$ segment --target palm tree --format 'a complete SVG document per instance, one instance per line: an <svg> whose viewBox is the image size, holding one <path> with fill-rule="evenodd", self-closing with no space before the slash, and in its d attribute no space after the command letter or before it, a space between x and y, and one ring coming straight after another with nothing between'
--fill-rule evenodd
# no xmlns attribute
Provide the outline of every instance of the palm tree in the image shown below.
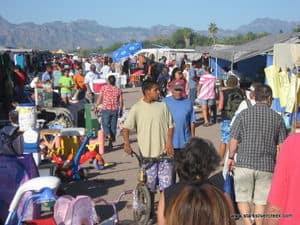
<svg viewBox="0 0 300 225"><path fill-rule="evenodd" d="M216 42L216 33L218 32L218 28L216 24L217 23L210 23L208 28L209 34L210 32L211 38L213 39L213 43L215 46Z"/></svg>
<svg viewBox="0 0 300 225"><path fill-rule="evenodd" d="M187 48L190 47L191 42L191 38L193 31L189 28L183 28L182 31L185 44L186 49Z"/></svg>

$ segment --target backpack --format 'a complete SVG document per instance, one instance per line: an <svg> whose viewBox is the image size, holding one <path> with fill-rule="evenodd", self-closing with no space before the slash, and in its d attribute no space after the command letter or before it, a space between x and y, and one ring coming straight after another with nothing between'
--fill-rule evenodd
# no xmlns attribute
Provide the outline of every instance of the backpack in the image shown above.
<svg viewBox="0 0 300 225"><path fill-rule="evenodd" d="M167 79L163 77L164 78L159 79L158 84L160 91L162 97L165 97L167 93L167 87L168 81Z"/></svg>
<svg viewBox="0 0 300 225"><path fill-rule="evenodd" d="M231 120L234 116L234 115L238 108L240 104L244 99L244 97L240 90L236 90L229 93L228 96L227 101L224 108L224 116L229 119Z"/></svg>
<svg viewBox="0 0 300 225"><path fill-rule="evenodd" d="M23 154L24 147L23 146L24 141L23 140L23 136L18 134L18 130L19 128L15 126L4 126L0 131L0 155L18 156Z"/></svg>

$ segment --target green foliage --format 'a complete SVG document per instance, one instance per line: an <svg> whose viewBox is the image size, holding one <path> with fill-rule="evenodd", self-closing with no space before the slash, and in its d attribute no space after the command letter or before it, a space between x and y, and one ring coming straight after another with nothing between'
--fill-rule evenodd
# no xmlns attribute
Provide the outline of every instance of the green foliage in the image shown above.
<svg viewBox="0 0 300 225"><path fill-rule="evenodd" d="M182 30L184 42L185 43L185 47L188 48L190 47L192 35L193 35L193 31L189 28L183 28Z"/></svg>
<svg viewBox="0 0 300 225"><path fill-rule="evenodd" d="M107 48L103 49L102 53L101 51L100 54L113 52L114 51L122 46L124 43L122 43L118 42L113 44Z"/></svg>
<svg viewBox="0 0 300 225"><path fill-rule="evenodd" d="M189 28L182 28L175 31L172 35L168 37L151 40L147 40L143 41L143 48L154 48L160 46L174 48L194 48L197 46L209 46L213 44L238 45L246 43L262 37L268 35L268 33L261 33L257 34L249 31L246 35L239 34L235 36L230 37L216 38L215 36L218 29L215 23L211 23L208 30L211 30L210 36L202 35L195 32ZM110 53L121 47L124 43L117 42L106 48L100 46L96 49L87 50L83 49L79 49L79 54L84 57L88 56L91 53L97 53L99 54ZM132 40L133 43L136 40ZM300 25L299 28L299 33L300 31Z"/></svg>
<svg viewBox="0 0 300 225"><path fill-rule="evenodd" d="M255 40L264 36L268 35L268 33L262 33L256 34L252 32L248 32L246 35L238 34L237 36L231 37L225 37L219 40L218 39L218 44L233 45L240 45L248 42L251 41Z"/></svg>
<svg viewBox="0 0 300 225"><path fill-rule="evenodd" d="M193 36L193 41L192 45L193 47L200 46L208 46L212 44L211 39L208 37L204 35L201 35L195 34L194 38Z"/></svg>
<svg viewBox="0 0 300 225"><path fill-rule="evenodd" d="M297 26L297 27L292 30L295 32L300 32L300 25Z"/></svg>
<svg viewBox="0 0 300 225"><path fill-rule="evenodd" d="M218 27L217 27L216 23L210 23L208 28L208 32L209 32L213 41L213 44L216 44L216 35L218 31Z"/></svg>
<svg viewBox="0 0 300 225"><path fill-rule="evenodd" d="M186 43L185 42L185 36L183 35L185 35L184 31L185 33L184 27L183 29L179 29L175 31L171 37L171 40L174 44L176 46L179 48L185 48Z"/></svg>
<svg viewBox="0 0 300 225"><path fill-rule="evenodd" d="M75 51L75 52L79 52L77 53L82 57L86 57L90 54L92 53L96 53L102 55L106 53L109 53L114 51L123 45L123 43L117 42L118 43L113 43L113 44L106 48L103 48L103 46L99 46L98 48L94 49L80 49L79 51Z"/></svg>
<svg viewBox="0 0 300 225"><path fill-rule="evenodd" d="M79 55L82 57L87 57L90 53L94 52L93 51L85 49L80 49L79 51Z"/></svg>

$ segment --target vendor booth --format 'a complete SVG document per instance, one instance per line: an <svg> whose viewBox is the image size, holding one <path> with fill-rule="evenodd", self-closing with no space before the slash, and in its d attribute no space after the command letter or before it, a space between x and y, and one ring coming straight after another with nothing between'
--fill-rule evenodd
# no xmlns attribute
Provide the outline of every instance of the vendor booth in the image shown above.
<svg viewBox="0 0 300 225"><path fill-rule="evenodd" d="M274 45L273 64L265 68L266 79L266 83L272 88L273 94L273 103L272 108L278 112L282 114L285 119L287 128L291 128L292 133L297 131L297 117L300 99L300 94L299 90L300 84L300 43L280 43Z"/></svg>

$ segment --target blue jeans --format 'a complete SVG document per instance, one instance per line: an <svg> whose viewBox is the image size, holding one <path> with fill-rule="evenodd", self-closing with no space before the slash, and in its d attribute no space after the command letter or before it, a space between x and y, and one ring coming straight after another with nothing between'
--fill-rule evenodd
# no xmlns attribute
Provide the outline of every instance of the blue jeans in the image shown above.
<svg viewBox="0 0 300 225"><path fill-rule="evenodd" d="M115 140L117 124L118 116L118 110L102 110L102 124L105 135L107 135L111 137L113 141Z"/></svg>
<svg viewBox="0 0 300 225"><path fill-rule="evenodd" d="M189 91L189 98L191 101L193 105L194 105L196 97L196 91L197 93L196 88L191 88Z"/></svg>

